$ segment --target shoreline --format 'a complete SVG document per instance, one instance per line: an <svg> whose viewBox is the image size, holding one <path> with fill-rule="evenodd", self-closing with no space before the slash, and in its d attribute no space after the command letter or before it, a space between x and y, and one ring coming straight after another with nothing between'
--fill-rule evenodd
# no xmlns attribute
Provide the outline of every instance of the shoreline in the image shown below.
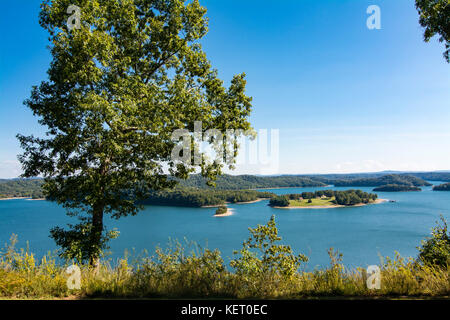
<svg viewBox="0 0 450 320"><path fill-rule="evenodd" d="M0 202L2 200L10 200L25 199L32 199L29 197L10 197L6 198L0 198Z"/></svg>
<svg viewBox="0 0 450 320"><path fill-rule="evenodd" d="M250 190L267 190L284 189L301 188L324 188L333 187L333 185L327 185L325 186L313 186L295 187L275 187L259 188L247 189Z"/></svg>
<svg viewBox="0 0 450 320"><path fill-rule="evenodd" d="M34 199L30 197L10 197L6 198L0 198L0 201L5 200L19 200L36 201L41 201L48 200L45 198L38 198Z"/></svg>
<svg viewBox="0 0 450 320"><path fill-rule="evenodd" d="M233 215L233 209L231 208L227 208L227 212L223 214L214 214L213 217L224 217Z"/></svg>
<svg viewBox="0 0 450 320"><path fill-rule="evenodd" d="M336 205L316 206L301 206L283 207L279 207L275 206L271 208L280 209L321 209L340 208L344 208L359 207L387 202L390 201L387 199L378 199L371 203L363 204L363 203L351 206L340 205Z"/></svg>
<svg viewBox="0 0 450 320"><path fill-rule="evenodd" d="M271 200L268 198L259 198L257 199L252 201L240 202L234 202L236 203L229 202L225 202L225 204L249 204L258 202L266 200ZM223 204L217 204L215 205L208 205L202 206L199 208L215 208L225 205Z"/></svg>
<svg viewBox="0 0 450 320"><path fill-rule="evenodd" d="M237 202L232 204L249 204L258 202L266 200L271 200L268 198L259 198L257 199L252 201L242 202Z"/></svg>

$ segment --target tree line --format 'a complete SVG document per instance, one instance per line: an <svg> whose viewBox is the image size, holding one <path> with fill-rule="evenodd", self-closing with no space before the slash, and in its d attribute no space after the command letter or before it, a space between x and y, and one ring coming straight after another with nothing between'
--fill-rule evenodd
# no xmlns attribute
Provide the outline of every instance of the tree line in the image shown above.
<svg viewBox="0 0 450 320"><path fill-rule="evenodd" d="M421 191L422 189L418 187L414 186L406 185L389 184L387 185L381 186L373 189L373 191L378 192L402 192L417 191Z"/></svg>
<svg viewBox="0 0 450 320"><path fill-rule="evenodd" d="M414 176L408 175L403 175L391 174L383 176L374 178L367 178L344 180L336 180L333 184L338 187L344 186L365 187L375 187L387 185L404 185L420 187L421 186L431 186L431 184L424 180L420 178Z"/></svg>
<svg viewBox="0 0 450 320"><path fill-rule="evenodd" d="M215 189L228 190L251 189L264 188L293 187L321 187L326 186L326 183L313 178L295 175L269 176L239 175L225 175L219 176L215 182ZM179 179L178 181L182 186L200 188L208 188L207 183L207 179L198 174L190 176L187 180L183 180Z"/></svg>

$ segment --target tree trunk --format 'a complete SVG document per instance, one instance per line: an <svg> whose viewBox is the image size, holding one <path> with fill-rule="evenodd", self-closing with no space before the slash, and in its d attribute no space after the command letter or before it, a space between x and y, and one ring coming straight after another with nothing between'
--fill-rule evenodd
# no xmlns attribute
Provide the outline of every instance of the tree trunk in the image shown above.
<svg viewBox="0 0 450 320"><path fill-rule="evenodd" d="M103 229L103 217L104 205L100 203L93 206L93 210L92 225L91 237L91 241L93 248L90 254L90 265L97 270L100 264L99 257L100 259L100 253L101 247L100 249L101 240Z"/></svg>

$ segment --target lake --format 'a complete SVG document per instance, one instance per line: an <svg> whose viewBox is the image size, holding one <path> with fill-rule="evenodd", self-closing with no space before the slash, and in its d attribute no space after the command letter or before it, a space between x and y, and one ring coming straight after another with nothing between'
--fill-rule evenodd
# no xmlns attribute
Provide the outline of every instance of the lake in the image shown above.
<svg viewBox="0 0 450 320"><path fill-rule="evenodd" d="M264 224L275 214L280 236L283 238L283 243L291 245L295 252L306 254L310 259L307 265L308 270L329 265L327 249L333 247L343 253L344 263L348 267L363 266L380 263L380 256L393 256L396 250L403 256L417 256L417 247L422 239L427 237L441 214L449 221L450 215L450 192L442 192L432 191L431 187L423 187L423 192L377 193L380 198L397 201L359 207L320 209L275 209L268 206L268 200L249 204L229 204L235 210L232 216L217 218L213 217L215 208L188 208L153 206L147 206L137 215L114 220L109 219L105 222L109 228L119 228L120 236L111 242L111 257L115 260L123 255L126 249L139 253L146 249L151 253L157 245L165 247L171 239L194 241L203 247L218 248L227 263L233 257L233 250L238 250L249 236L248 227L254 227L258 224ZM0 245L8 241L13 232L19 236L19 247L25 247L28 240L31 251L41 256L50 250L56 249L54 242L49 237L49 229L54 226L64 226L68 223L76 223L77 219L66 217L64 209L49 201L34 201L19 199L0 201ZM353 188L329 188L306 188L264 189L279 194L298 193L323 189L346 190ZM371 193L373 188L354 187ZM438 185L442 182L431 182Z"/></svg>

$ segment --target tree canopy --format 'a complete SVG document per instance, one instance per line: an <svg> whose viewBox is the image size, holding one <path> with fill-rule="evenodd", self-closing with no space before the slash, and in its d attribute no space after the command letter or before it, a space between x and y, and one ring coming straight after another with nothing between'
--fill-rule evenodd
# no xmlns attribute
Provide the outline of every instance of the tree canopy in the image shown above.
<svg viewBox="0 0 450 320"><path fill-rule="evenodd" d="M135 201L145 198L149 190L158 190L176 185L167 175L184 178L197 169L211 181L222 171L223 163L209 161L200 153L201 162L173 160L172 152L179 142L172 139L173 132L178 129L193 131L195 122L202 122L202 133L209 129L246 131L252 129L247 119L251 111L251 98L245 94L245 73L234 76L228 89L211 65L199 42L208 32L208 21L205 8L196 0L186 3L180 0L47 0L41 4L40 25L48 31L52 58L48 73L48 79L32 89L31 97L24 102L39 119L39 123L47 128L46 137L38 137L17 135L25 152L19 157L24 170L24 177L41 176L45 177L44 193L66 207L70 214L78 215L81 221L68 232L58 227L52 230L52 236L62 248L64 257L96 262L111 233L106 232L103 223L103 214L110 214L115 218L138 213L139 207ZM70 28L68 9L71 5L79 6L80 19L78 27ZM226 156L235 158L238 146L233 142L233 150Z"/></svg>
<svg viewBox="0 0 450 320"><path fill-rule="evenodd" d="M445 49L444 56L447 62L450 62L450 0L416 0L416 7L420 16L419 21L421 26L425 28L424 35L424 40L427 42L436 35L439 35L439 41L445 43Z"/></svg>

